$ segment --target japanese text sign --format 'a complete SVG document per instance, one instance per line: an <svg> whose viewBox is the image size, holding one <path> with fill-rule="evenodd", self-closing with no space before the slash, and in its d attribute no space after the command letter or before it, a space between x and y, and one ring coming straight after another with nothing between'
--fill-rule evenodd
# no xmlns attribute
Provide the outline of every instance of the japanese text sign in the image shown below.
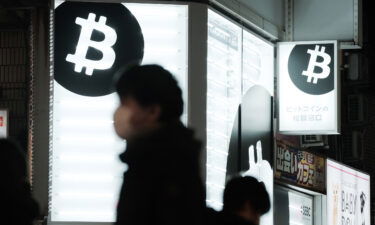
<svg viewBox="0 0 375 225"><path fill-rule="evenodd" d="M370 175L363 173L338 163L332 160L327 159L327 224L334 225L350 224L366 225L370 225Z"/></svg>
<svg viewBox="0 0 375 225"><path fill-rule="evenodd" d="M338 93L338 72L337 41L320 41L318 42L283 42L278 44L278 96L279 132L287 134L310 134L314 135L323 134L339 134Z"/></svg>
<svg viewBox="0 0 375 225"><path fill-rule="evenodd" d="M277 145L275 157L275 177L278 179L294 185L309 189L316 191L323 192L325 191L325 160L324 158L305 151L300 150L289 145L281 141L277 141Z"/></svg>

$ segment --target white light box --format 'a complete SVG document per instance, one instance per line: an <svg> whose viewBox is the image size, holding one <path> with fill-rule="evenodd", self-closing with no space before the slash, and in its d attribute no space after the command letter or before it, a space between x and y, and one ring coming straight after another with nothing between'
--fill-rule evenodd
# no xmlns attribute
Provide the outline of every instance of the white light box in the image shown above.
<svg viewBox="0 0 375 225"><path fill-rule="evenodd" d="M113 124L113 113L119 102L118 95L114 93L98 97L83 96L72 92L66 89L55 80L53 84L53 112L52 146L50 161L50 222L114 222L119 191L123 180L122 175L126 168L125 164L121 163L118 157L125 149L126 142L118 138L114 131ZM137 19L142 30L144 41L144 56L141 64L159 64L174 74L182 89L185 103L185 110L182 120L187 123L187 59L188 5L123 3ZM60 6L61 1L56 1L56 7ZM96 17L97 21L103 20ZM116 42L122 42L118 38Z"/></svg>

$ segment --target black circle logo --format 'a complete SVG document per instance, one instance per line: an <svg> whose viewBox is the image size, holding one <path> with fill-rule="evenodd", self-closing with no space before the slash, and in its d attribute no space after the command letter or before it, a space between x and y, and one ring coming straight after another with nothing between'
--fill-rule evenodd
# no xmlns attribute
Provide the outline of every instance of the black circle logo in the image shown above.
<svg viewBox="0 0 375 225"><path fill-rule="evenodd" d="M113 92L112 86L114 73L121 67L129 63L139 63L143 60L144 41L142 32L139 23L129 10L123 4L113 3L93 3L71 2L64 2L56 9L55 18L55 42L54 65L54 72L55 80L66 89L77 94L87 96L100 96L107 95Z"/></svg>
<svg viewBox="0 0 375 225"><path fill-rule="evenodd" d="M328 93L334 89L334 44L302 44L300 45L296 45L291 52L288 61L288 69L289 75L294 85L304 92L313 95L320 95Z"/></svg>

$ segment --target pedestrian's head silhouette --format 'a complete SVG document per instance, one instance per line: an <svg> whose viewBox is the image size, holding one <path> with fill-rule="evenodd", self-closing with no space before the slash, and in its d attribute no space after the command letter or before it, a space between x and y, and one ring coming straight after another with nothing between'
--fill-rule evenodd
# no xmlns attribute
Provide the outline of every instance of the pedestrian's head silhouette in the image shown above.
<svg viewBox="0 0 375 225"><path fill-rule="evenodd" d="M266 213L270 210L270 199L263 182L259 182L256 178L248 176L244 177L236 177L230 180L226 185L224 192L223 202L224 204L223 211L227 213L235 214L247 220L250 220L258 224L260 216Z"/></svg>
<svg viewBox="0 0 375 225"><path fill-rule="evenodd" d="M4 206L0 212L2 223L10 225L31 225L34 219L38 216L39 210L38 205L31 195L29 183L27 181L27 172L25 155L24 154L16 143L7 139L0 139L0 180L1 178L0 195L1 203Z"/></svg>
<svg viewBox="0 0 375 225"><path fill-rule="evenodd" d="M9 186L9 188L13 188L24 182L25 182L27 173L26 170L26 166L25 155L21 150L17 143L7 139L0 139L0 170L1 178L3 185L1 186Z"/></svg>
<svg viewBox="0 0 375 225"><path fill-rule="evenodd" d="M124 69L120 70L117 75L116 90L120 98L121 103L115 114L115 128L118 135L126 139L133 135L134 131L137 132L146 129L150 125L157 123L166 123L174 121L178 121L183 112L183 107L182 92L177 82L173 77L172 74L160 66L156 65L134 65Z"/></svg>

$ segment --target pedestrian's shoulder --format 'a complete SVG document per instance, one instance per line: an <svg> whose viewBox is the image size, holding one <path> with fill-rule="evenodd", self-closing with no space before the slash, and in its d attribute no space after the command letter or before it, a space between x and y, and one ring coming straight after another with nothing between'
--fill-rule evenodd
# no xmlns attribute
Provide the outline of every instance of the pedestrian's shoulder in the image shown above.
<svg viewBox="0 0 375 225"><path fill-rule="evenodd" d="M215 225L220 223L218 223L219 221L219 212L218 212L215 210L209 207L206 207L205 214L205 220L206 218L205 224L210 225Z"/></svg>

